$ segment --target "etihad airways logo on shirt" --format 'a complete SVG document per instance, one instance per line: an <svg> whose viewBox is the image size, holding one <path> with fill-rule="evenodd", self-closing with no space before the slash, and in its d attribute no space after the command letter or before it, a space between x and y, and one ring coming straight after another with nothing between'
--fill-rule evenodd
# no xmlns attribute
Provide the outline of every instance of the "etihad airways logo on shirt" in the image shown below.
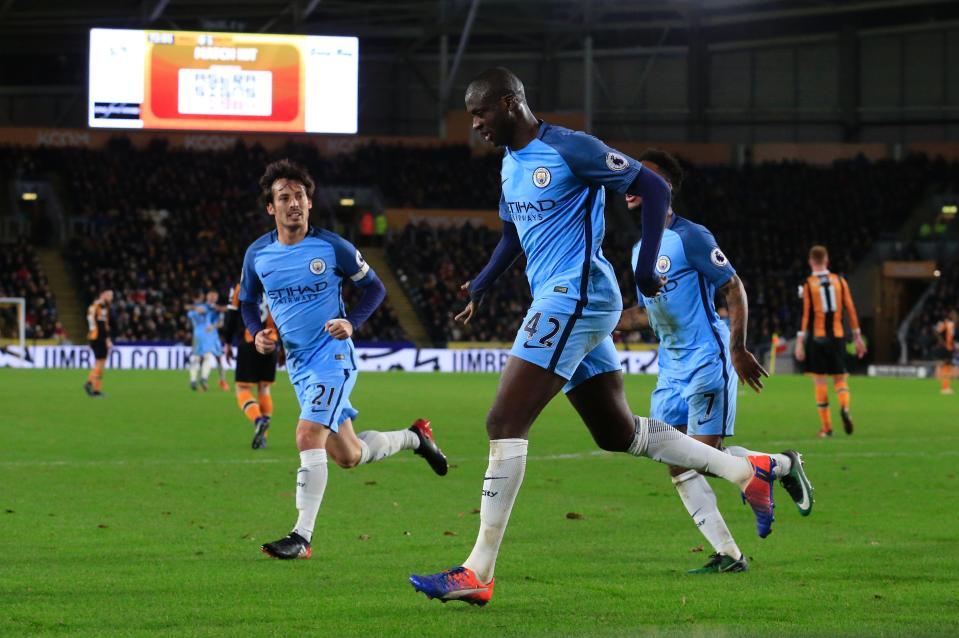
<svg viewBox="0 0 959 638"><path fill-rule="evenodd" d="M537 200L535 201L522 201L506 202L507 210L513 221L522 221L526 222L539 221L544 219L543 213L553 209L556 205L555 200Z"/></svg>
<svg viewBox="0 0 959 638"><path fill-rule="evenodd" d="M279 305L283 304L296 303L311 301L317 298L319 294L326 289L328 284L324 280L314 284L298 286L290 286L266 291L266 295L271 305L275 304Z"/></svg>

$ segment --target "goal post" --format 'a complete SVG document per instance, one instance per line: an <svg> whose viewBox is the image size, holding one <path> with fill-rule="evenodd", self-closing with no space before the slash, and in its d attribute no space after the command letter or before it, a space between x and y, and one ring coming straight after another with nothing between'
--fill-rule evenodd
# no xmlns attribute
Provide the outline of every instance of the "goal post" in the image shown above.
<svg viewBox="0 0 959 638"><path fill-rule="evenodd" d="M0 345L4 346L11 345L18 345L20 354L25 354L26 350L26 299L21 297L0 297L0 327L2 331L0 335ZM15 317L15 326L8 325L10 316ZM6 311L11 306L15 307L15 312Z"/></svg>

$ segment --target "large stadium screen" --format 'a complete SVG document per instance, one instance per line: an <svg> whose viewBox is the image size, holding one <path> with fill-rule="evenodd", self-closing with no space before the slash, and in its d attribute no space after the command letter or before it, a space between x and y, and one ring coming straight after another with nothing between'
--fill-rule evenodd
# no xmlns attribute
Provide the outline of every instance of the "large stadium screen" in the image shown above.
<svg viewBox="0 0 959 638"><path fill-rule="evenodd" d="M90 30L89 81L89 126L108 128L181 129L280 132L357 133L358 38L346 37L102 29Z"/></svg>

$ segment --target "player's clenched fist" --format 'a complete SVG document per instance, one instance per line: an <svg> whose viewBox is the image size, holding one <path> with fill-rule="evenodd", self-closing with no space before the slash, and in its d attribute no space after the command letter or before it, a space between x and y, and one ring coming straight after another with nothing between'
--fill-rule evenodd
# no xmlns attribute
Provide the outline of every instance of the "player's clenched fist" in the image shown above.
<svg viewBox="0 0 959 638"><path fill-rule="evenodd" d="M326 331L334 338L340 340L344 340L350 337L353 333L353 327L349 320L338 318L329 320L325 325Z"/></svg>
<svg viewBox="0 0 959 638"><path fill-rule="evenodd" d="M257 333L254 341L256 350L262 354L268 354L273 352L277 346L277 335L275 330L271 328L267 328Z"/></svg>

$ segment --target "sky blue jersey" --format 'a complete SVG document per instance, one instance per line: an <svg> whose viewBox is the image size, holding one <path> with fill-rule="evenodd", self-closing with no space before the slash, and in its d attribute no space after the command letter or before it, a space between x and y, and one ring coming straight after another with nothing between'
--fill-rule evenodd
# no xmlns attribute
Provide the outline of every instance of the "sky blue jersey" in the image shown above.
<svg viewBox="0 0 959 638"><path fill-rule="evenodd" d="M221 313L216 310L213 305L202 303L195 306L205 308L205 312L201 313L194 310L189 311L187 315L192 324L193 334L193 346L195 351L202 353L216 351L219 345L219 334L218 329L221 317Z"/></svg>
<svg viewBox="0 0 959 638"><path fill-rule="evenodd" d="M604 210L606 185L623 194L643 168L640 163L612 149L593 136L542 122L537 137L520 151L506 148L501 171L502 193L500 204L500 217L515 224L527 262L526 271L533 298L532 308L568 313L620 311L623 305L614 270L601 251L605 229Z"/></svg>
<svg viewBox="0 0 959 638"><path fill-rule="evenodd" d="M664 233L655 269L658 274L667 276L668 282L654 298L645 297L637 290L639 305L646 307L650 322L660 342L659 365L662 374L681 377L718 358L728 362L729 329L717 314L714 303L715 290L728 282L736 273L709 230L684 218L674 215ZM635 268L641 241L633 247L632 261Z"/></svg>
<svg viewBox="0 0 959 638"><path fill-rule="evenodd" d="M265 298L286 352L291 379L295 381L311 369L328 368L356 369L352 339L336 340L323 328L328 320L346 317L341 292L342 282L347 279L362 287L375 280L375 274L354 246L335 233L310 227L305 238L293 246L280 243L275 230L262 236L252 243L245 253L241 282L240 302L260 303L261 295Z"/></svg>

